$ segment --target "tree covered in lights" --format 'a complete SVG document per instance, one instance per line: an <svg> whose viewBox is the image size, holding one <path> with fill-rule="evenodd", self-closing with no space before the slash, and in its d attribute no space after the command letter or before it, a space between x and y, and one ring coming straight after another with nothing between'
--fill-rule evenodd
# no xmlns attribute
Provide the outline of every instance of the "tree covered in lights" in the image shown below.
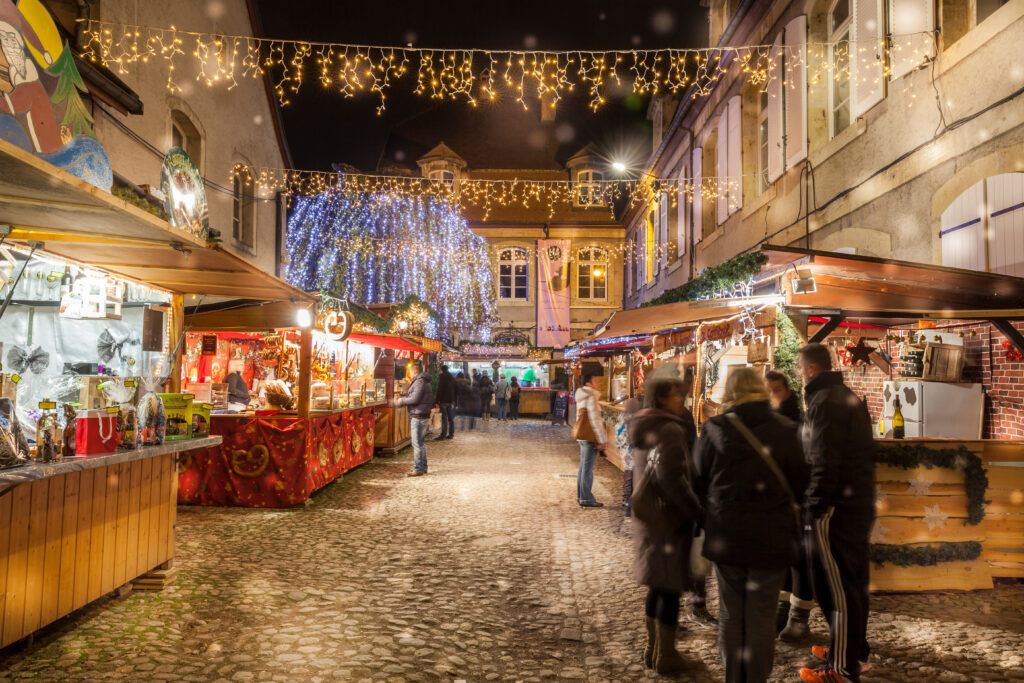
<svg viewBox="0 0 1024 683"><path fill-rule="evenodd" d="M298 199L289 217L286 244L289 262L286 268L286 280L305 291L321 291L362 304L405 302L411 296L418 297L437 313L442 334L456 332L463 337L489 339L489 329L497 318L490 251L484 239L472 233L454 205L434 197L405 195L331 192Z"/></svg>

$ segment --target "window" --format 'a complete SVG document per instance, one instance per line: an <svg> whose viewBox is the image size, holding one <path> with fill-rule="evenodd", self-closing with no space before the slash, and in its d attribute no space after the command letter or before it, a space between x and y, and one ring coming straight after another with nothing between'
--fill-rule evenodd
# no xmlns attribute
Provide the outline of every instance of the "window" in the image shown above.
<svg viewBox="0 0 1024 683"><path fill-rule="evenodd" d="M977 0L976 7L976 23L979 24L986 19L993 13L1001 7L1009 2L1009 0Z"/></svg>
<svg viewBox="0 0 1024 683"><path fill-rule="evenodd" d="M648 282L653 281L655 274L655 224L657 212L657 205L655 204L648 214L645 221L644 250L644 272L643 281Z"/></svg>
<svg viewBox="0 0 1024 683"><path fill-rule="evenodd" d="M605 300L607 293L608 254L606 250L596 247L580 249L577 253L577 298L582 299Z"/></svg>
<svg viewBox="0 0 1024 683"><path fill-rule="evenodd" d="M676 226L677 226L676 241L676 258L681 257L687 252L688 232L689 204L687 194L687 185L693 181L689 177L688 167L684 165L679 168L678 176L679 182L678 186Z"/></svg>
<svg viewBox="0 0 1024 683"><path fill-rule="evenodd" d="M758 194L765 192L770 185L768 172L769 156L769 98L767 92L760 92L760 108L758 122Z"/></svg>
<svg viewBox="0 0 1024 683"><path fill-rule="evenodd" d="M829 39L829 61L831 73L829 95L829 137L832 138L849 126L851 121L851 113L850 64L849 60L851 19L850 4L851 0L837 0L830 10L828 17Z"/></svg>
<svg viewBox="0 0 1024 683"><path fill-rule="evenodd" d="M443 169L437 169L430 171L428 176L431 180L444 182L450 185L454 183L455 175L452 171Z"/></svg>
<svg viewBox="0 0 1024 683"><path fill-rule="evenodd" d="M521 248L508 248L501 251L499 255L499 299L525 302L528 298L528 252Z"/></svg>
<svg viewBox="0 0 1024 683"><path fill-rule="evenodd" d="M940 234L943 265L967 269L992 272L1019 277L1024 275L1024 173L1012 172L991 176L976 183L961 194L942 214Z"/></svg>
<svg viewBox="0 0 1024 683"><path fill-rule="evenodd" d="M172 146L181 148L190 156L198 168L202 169L202 138L197 128L187 115L179 110L171 110L171 117L172 131L171 129Z"/></svg>
<svg viewBox="0 0 1024 683"><path fill-rule="evenodd" d="M722 224L742 206L741 101L739 96L734 96L728 102L719 119L717 130L717 164L719 180L717 203L717 223Z"/></svg>
<svg viewBox="0 0 1024 683"><path fill-rule="evenodd" d="M591 170L580 170L577 175L577 203L582 206L602 206L604 202L602 187L603 173Z"/></svg>
<svg viewBox="0 0 1024 683"><path fill-rule="evenodd" d="M233 200L232 233L234 240L250 248L254 248L255 244L255 186L251 180L252 175L244 165L236 165L233 174Z"/></svg>

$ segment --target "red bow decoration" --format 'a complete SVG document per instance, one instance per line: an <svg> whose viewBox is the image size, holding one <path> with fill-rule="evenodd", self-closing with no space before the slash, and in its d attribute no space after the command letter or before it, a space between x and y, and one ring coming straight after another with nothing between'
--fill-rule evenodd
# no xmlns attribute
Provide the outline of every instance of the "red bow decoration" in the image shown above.
<svg viewBox="0 0 1024 683"><path fill-rule="evenodd" d="M1006 353L1007 361L1016 362L1024 361L1024 354L1018 349L1008 340L1003 340L1001 344Z"/></svg>

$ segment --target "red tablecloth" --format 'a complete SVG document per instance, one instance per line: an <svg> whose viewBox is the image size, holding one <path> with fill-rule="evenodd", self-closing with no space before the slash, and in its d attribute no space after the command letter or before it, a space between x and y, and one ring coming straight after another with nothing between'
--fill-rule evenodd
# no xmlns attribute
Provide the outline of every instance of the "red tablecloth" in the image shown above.
<svg viewBox="0 0 1024 683"><path fill-rule="evenodd" d="M294 417L217 417L211 420L211 434L223 436L222 445L183 457L179 465L178 503L215 506L286 507L303 503L311 494L351 469L371 459L373 454L375 413L373 407L353 409L325 416L305 419Z"/></svg>

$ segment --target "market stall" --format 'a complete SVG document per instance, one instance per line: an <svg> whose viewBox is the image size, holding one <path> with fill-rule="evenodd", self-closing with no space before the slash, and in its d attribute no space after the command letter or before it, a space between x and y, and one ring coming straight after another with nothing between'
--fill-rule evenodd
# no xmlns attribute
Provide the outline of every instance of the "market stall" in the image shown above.
<svg viewBox="0 0 1024 683"><path fill-rule="evenodd" d="M864 400L880 437L877 457L878 515L872 547L872 585L876 590L971 589L991 586L992 577L1024 575L1020 552L1024 547L1024 498L1020 495L1024 407L1014 389L1024 373L1024 308L1024 279L942 267L784 247L764 247L747 278L708 298L618 312L593 335L565 354L583 359L614 343L635 341L640 333L652 333L651 343L632 350L632 391L641 393L644 376L666 362L676 364L681 374L691 369L696 379L689 402L699 424L718 412L726 379L734 366L773 367L790 376L793 387L800 391L795 362L798 348L809 340L827 344L850 389ZM892 440L897 407L905 438ZM612 405L606 405L606 421L618 417Z"/></svg>
<svg viewBox="0 0 1024 683"><path fill-rule="evenodd" d="M551 413L554 395L568 384L562 366L544 363L552 357L552 351L531 346L525 342L505 343L483 343L473 342L460 345L456 351L441 354L441 360L453 374L464 373L469 378L474 370L487 375L496 383L500 377L510 381L514 376L520 387L519 402L519 415L524 416L547 416Z"/></svg>
<svg viewBox="0 0 1024 683"><path fill-rule="evenodd" d="M388 394L387 380L376 376L390 338L386 335L357 335L322 307L315 316L310 307L283 302L262 305L228 304L186 315L187 339L183 370L189 392L216 397L229 382L237 387L227 400L215 405L210 418L212 434L223 436L223 444L185 458L179 469L179 503L260 507L284 507L302 503L318 490L351 469L372 458L376 436L377 412L384 409Z"/></svg>

